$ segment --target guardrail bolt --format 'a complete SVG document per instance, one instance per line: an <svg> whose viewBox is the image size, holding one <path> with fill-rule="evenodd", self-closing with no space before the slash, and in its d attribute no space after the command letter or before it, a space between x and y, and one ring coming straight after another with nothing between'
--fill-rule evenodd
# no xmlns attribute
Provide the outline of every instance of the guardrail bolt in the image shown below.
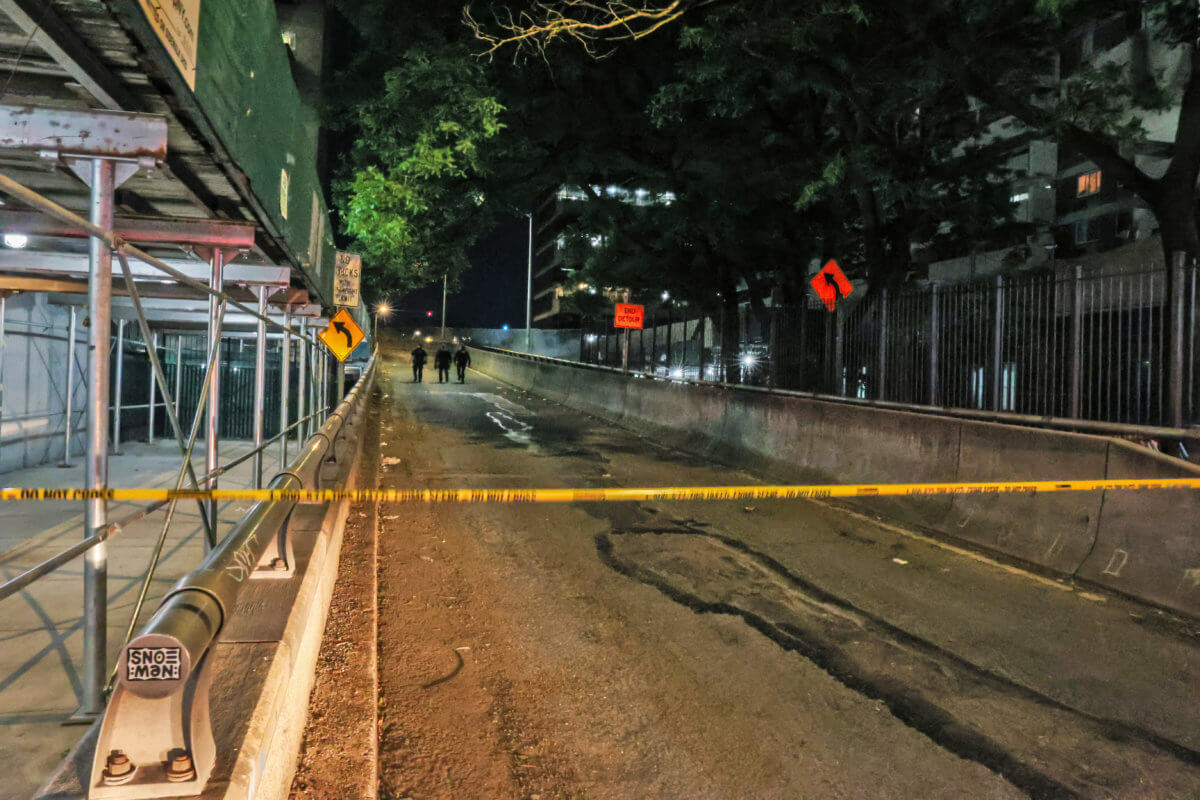
<svg viewBox="0 0 1200 800"><path fill-rule="evenodd" d="M134 765L123 751L114 749L107 755L105 768L102 772L103 782L107 785L121 785L131 780L136 769Z"/></svg>
<svg viewBox="0 0 1200 800"><path fill-rule="evenodd" d="M166 776L168 781L173 782L189 781L195 778L196 774L190 754L182 748L169 750L166 765Z"/></svg>

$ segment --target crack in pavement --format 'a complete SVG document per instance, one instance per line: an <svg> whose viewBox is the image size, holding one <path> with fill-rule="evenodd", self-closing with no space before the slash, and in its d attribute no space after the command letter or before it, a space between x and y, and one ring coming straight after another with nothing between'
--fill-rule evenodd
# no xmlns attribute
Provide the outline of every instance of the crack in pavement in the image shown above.
<svg viewBox="0 0 1200 800"><path fill-rule="evenodd" d="M630 526L595 535L595 545L602 562L615 571L651 587L697 613L734 615L786 650L801 655L850 690L884 704L897 719L957 756L982 764L1034 798L1081 798L1143 795L1152 787L1168 796L1190 796L1200 782L1200 753L1143 728L1078 710L977 665L858 608L793 574L783 564L735 539L704 530L691 520L676 520L671 527Z"/></svg>

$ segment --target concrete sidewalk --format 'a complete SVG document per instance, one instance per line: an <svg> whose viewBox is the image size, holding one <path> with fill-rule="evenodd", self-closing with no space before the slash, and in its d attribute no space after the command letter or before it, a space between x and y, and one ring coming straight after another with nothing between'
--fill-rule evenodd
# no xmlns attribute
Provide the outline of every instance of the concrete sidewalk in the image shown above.
<svg viewBox="0 0 1200 800"><path fill-rule="evenodd" d="M87 728L62 724L76 709L82 689L79 671L82 647L82 558L77 558L14 596L0 602L0 766L0 800L23 800L36 791ZM0 504L0 583L60 552L83 536L83 507L79 502L13 502ZM114 664L166 513L165 508L131 524L107 543L109 554L108 581L108 664ZM162 596L178 578L198 564L203 555L203 532L195 501L178 506L139 623L149 620ZM181 461L177 445L171 441L152 443L122 443L123 455L110 457L110 485L114 487L173 487ZM0 475L0 485L20 487L82 487L83 459L77 456L72 467L43 466ZM219 509L220 536L252 505L248 501L223 503ZM252 486L252 460L220 478L225 488L246 488ZM251 450L247 442L222 442L221 461L227 463ZM140 509L140 503L114 503L109 506L109 519L116 522ZM267 449L264 471L267 480L280 469L278 443ZM192 461L197 474L203 473L203 454L198 451ZM289 457L298 452L291 443Z"/></svg>

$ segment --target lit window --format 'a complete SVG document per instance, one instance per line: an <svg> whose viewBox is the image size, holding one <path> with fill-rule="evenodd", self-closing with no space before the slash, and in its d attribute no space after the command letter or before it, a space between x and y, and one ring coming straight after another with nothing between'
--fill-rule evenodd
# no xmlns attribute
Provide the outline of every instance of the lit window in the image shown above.
<svg viewBox="0 0 1200 800"><path fill-rule="evenodd" d="M1030 197L1028 192L1022 192L1020 193L1014 194L1010 197L1010 201L1012 204L1016 204L1028 201Z"/></svg>
<svg viewBox="0 0 1200 800"><path fill-rule="evenodd" d="M1101 171L1097 171L1081 174L1077 179L1077 197L1084 197L1094 195L1099 193L1101 186Z"/></svg>

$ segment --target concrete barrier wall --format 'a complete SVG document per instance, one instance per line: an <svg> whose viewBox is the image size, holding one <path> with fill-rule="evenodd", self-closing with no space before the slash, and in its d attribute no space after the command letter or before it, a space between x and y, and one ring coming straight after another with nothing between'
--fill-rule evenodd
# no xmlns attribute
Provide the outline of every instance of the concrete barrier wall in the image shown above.
<svg viewBox="0 0 1200 800"><path fill-rule="evenodd" d="M626 375L614 371L473 349L473 366L486 374L570 406L665 439L675 445L782 480L846 483L1085 479L1137 477L1200 477L1199 468L1117 439L853 405L752 389L687 384ZM1174 491L1162 493L1109 491L1042 494L963 495L920 498L878 498L869 502L870 509L910 526L968 542L1066 576L1073 576L1194 616L1200 616L1200 491Z"/></svg>

